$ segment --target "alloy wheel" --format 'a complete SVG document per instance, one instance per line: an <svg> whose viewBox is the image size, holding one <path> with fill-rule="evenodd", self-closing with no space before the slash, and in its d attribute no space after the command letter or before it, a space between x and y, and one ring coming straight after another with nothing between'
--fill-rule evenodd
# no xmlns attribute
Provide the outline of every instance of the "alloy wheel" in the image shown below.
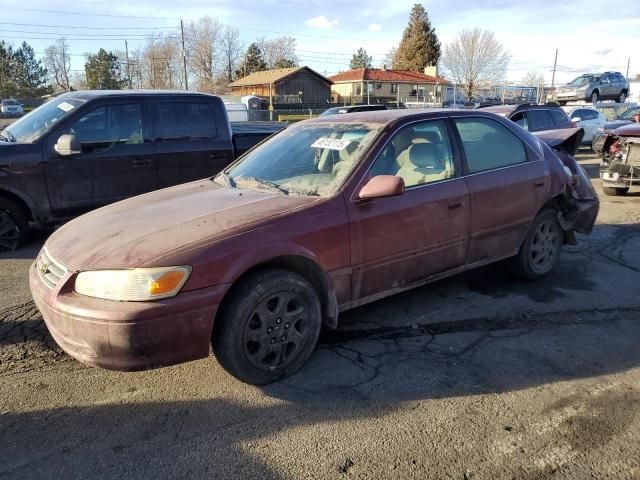
<svg viewBox="0 0 640 480"><path fill-rule="evenodd" d="M15 250L18 246L20 242L20 230L18 226L8 213L5 211L0 211L0 251L11 250Z"/></svg>
<svg viewBox="0 0 640 480"><path fill-rule="evenodd" d="M532 268L538 272L546 272L552 268L555 263L560 247L560 235L556 224L549 220L540 223L531 240L530 256L529 260Z"/></svg>
<svg viewBox="0 0 640 480"><path fill-rule="evenodd" d="M292 363L305 341L310 330L308 326L309 318L303 302L297 295L289 292L281 292L267 297L258 304L251 314L243 332L243 345L246 356L253 366L263 370L272 370L284 368Z"/></svg>

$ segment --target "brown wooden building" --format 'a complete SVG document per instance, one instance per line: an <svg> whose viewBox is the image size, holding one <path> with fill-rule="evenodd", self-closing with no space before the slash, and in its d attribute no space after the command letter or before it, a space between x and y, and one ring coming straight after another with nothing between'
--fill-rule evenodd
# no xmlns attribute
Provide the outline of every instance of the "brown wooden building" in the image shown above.
<svg viewBox="0 0 640 480"><path fill-rule="evenodd" d="M328 103L331 98L331 81L308 67L307 66L278 69L255 72L230 84L233 95L242 96L251 95L268 98L272 97L272 103Z"/></svg>

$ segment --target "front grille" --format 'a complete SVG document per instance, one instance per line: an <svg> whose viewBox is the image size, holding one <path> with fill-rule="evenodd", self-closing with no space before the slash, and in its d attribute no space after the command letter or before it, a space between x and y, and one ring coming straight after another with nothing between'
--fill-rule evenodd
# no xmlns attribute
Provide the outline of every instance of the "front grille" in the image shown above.
<svg viewBox="0 0 640 480"><path fill-rule="evenodd" d="M61 279L67 272L66 268L50 256L46 249L44 247L36 260L36 267L39 276L43 283L49 288L53 288L58 284Z"/></svg>
<svg viewBox="0 0 640 480"><path fill-rule="evenodd" d="M633 144L629 144L626 162L627 165L634 167L634 174L636 169L640 167L640 144L636 143L631 143Z"/></svg>

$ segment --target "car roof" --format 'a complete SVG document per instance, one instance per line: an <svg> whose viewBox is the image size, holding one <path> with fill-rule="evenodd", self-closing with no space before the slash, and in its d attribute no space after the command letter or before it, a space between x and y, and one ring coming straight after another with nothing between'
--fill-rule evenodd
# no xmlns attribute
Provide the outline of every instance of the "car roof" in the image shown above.
<svg viewBox="0 0 640 480"><path fill-rule="evenodd" d="M113 97L144 96L203 96L220 98L213 95L197 92L178 90L157 90L135 89L130 90L85 90L68 92L58 97L72 98L85 101L98 98Z"/></svg>

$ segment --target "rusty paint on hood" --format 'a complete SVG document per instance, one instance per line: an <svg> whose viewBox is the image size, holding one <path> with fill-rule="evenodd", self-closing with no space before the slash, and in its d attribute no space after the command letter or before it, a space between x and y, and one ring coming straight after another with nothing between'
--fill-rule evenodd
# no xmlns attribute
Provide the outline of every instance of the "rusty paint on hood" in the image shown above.
<svg viewBox="0 0 640 480"><path fill-rule="evenodd" d="M266 192L224 187L209 180L202 180L139 196L98 209L69 222L53 234L45 244L51 255L72 271L85 269L130 268L137 267L158 256L205 239L223 238L248 228L255 228L260 221L317 202L317 197L288 196Z"/></svg>

